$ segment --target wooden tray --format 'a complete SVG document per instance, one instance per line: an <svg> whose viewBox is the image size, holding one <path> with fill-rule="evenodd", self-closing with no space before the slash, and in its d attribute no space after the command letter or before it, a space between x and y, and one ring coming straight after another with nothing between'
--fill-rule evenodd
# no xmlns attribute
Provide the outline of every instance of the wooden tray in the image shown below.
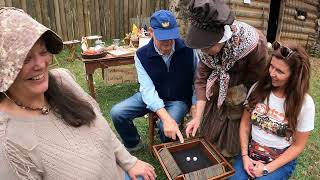
<svg viewBox="0 0 320 180"><path fill-rule="evenodd" d="M124 56L135 55L133 54L137 51L136 50L135 48L130 48L126 49L122 48L118 48L120 49L112 50L107 51L108 53L115 57L119 57Z"/></svg>
<svg viewBox="0 0 320 180"><path fill-rule="evenodd" d="M235 172L234 168L230 164L222 155L213 144L210 143L203 138L196 138L194 139L186 140L186 142L182 144L178 142L174 142L155 145L152 147L155 157L160 161L161 167L167 176L168 180L181 180L202 179L209 180L226 179L234 174ZM192 157L195 153L199 160L193 162ZM186 163L185 156L191 156L191 161L187 162ZM177 167L171 164L179 165ZM202 165L198 164L202 162Z"/></svg>

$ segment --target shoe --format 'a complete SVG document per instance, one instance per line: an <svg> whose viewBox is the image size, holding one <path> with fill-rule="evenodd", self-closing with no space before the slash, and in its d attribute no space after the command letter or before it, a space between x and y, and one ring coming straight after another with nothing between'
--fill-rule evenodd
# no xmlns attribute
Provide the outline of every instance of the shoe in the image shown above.
<svg viewBox="0 0 320 180"><path fill-rule="evenodd" d="M160 126L160 122L159 118L156 122L155 131L158 131Z"/></svg>
<svg viewBox="0 0 320 180"><path fill-rule="evenodd" d="M140 149L144 148L144 146L141 140L140 140L138 144L136 146L128 148L129 147L125 147L127 151L131 153L131 152L135 152L140 150Z"/></svg>

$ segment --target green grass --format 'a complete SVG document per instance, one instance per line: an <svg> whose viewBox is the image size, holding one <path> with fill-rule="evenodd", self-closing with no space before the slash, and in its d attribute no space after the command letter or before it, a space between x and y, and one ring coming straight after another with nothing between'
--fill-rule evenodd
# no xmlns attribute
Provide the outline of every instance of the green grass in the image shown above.
<svg viewBox="0 0 320 180"><path fill-rule="evenodd" d="M309 180L313 179L317 180L320 179L320 151L319 153L320 145L319 137L320 133L320 78L320 59L313 59L312 64L311 92L310 90L310 92L314 100L316 109L315 128L312 132L305 149L298 159L298 164L295 171L293 176L292 179L303 180L301 179Z"/></svg>
<svg viewBox="0 0 320 180"><path fill-rule="evenodd" d="M316 104L316 117L315 128L312 132L307 145L304 151L299 158L297 167L291 179L298 180L309 179L320 179L320 141L318 140L320 133L320 118L319 114L320 98L320 59L313 59L312 62L313 68L312 73L311 94ZM94 80L97 100L105 118L109 123L110 127L114 130L114 128L110 116L110 110L113 105L132 95L138 91L139 85L136 83L125 84L109 86L105 84L102 78L101 71L99 68L94 75ZM148 121L144 118L137 118L134 122L137 127L145 145L145 149L133 154L140 159L148 162L154 166L159 179L166 179L165 175L162 171L158 162L150 153L148 147L148 137L147 139ZM77 60L73 62L66 62L65 59L67 53L64 51L57 56L56 55L60 67L69 69L75 76L77 81L84 90L88 92L85 76L84 67L83 63Z"/></svg>

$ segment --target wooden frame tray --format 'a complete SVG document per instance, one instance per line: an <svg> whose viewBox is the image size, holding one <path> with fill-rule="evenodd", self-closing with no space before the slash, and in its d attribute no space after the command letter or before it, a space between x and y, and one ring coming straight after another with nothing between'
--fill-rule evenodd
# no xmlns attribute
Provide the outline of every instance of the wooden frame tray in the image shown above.
<svg viewBox="0 0 320 180"><path fill-rule="evenodd" d="M201 137L187 140L182 144L178 142L174 142L155 145L153 145L152 149L155 156L159 161L162 169L166 175L169 180L191 180L195 179L200 180L209 180L226 179L234 174L235 172L234 168L230 164L222 155L213 144ZM190 156L196 155L198 157L198 161L193 161L191 157L191 161L186 162L185 156Z"/></svg>

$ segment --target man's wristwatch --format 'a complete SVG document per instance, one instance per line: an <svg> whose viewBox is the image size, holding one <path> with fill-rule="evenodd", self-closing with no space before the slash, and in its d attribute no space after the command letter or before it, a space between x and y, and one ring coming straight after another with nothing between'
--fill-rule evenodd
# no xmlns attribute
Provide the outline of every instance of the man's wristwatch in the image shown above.
<svg viewBox="0 0 320 180"><path fill-rule="evenodd" d="M269 174L269 172L267 168L265 167L267 166L264 166L262 174L264 175L262 176L265 176Z"/></svg>

